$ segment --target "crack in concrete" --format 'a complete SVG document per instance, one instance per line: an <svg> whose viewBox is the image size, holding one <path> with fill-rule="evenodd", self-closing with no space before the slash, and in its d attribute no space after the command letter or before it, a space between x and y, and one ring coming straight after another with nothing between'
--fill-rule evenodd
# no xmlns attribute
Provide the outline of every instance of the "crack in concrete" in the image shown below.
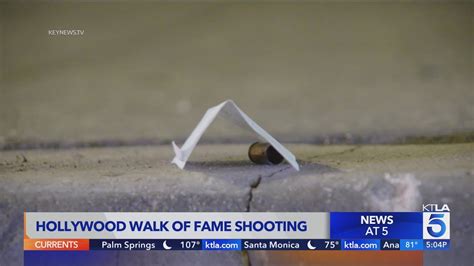
<svg viewBox="0 0 474 266"><path fill-rule="evenodd" d="M291 166L287 166L271 173L265 176L259 175L258 176L250 185L247 204L246 205L246 212L250 212L252 200L253 200L253 194L254 190L258 188L263 178L269 178L275 175L291 168ZM250 256L248 252L243 250L242 255L242 261L244 266L251 266L252 264Z"/></svg>
<svg viewBox="0 0 474 266"><path fill-rule="evenodd" d="M251 204L253 197L253 192L259 185L262 179L262 175L258 175L258 176L250 185L248 197L248 200L246 206L246 212L250 212Z"/></svg>
<svg viewBox="0 0 474 266"><path fill-rule="evenodd" d="M363 145L359 145L339 152L330 153L318 155L310 157L309 156L309 160L315 159L322 156L342 155L344 154L353 152L363 147L361 146Z"/></svg>
<svg viewBox="0 0 474 266"><path fill-rule="evenodd" d="M291 166L287 166L287 167L282 168L269 174L264 176L260 175L250 184L250 187L248 196L248 200L246 206L246 212L250 212L251 207L251 203L253 199L253 193L255 189L257 189L261 182L263 178L269 178L279 173L289 169L291 168Z"/></svg>

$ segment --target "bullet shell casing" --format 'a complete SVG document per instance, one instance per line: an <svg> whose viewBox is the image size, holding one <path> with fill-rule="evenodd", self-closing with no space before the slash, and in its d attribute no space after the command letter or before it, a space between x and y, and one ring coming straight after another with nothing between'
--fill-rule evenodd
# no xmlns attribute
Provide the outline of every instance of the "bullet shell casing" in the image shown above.
<svg viewBox="0 0 474 266"><path fill-rule="evenodd" d="M281 163L283 160L283 156L272 146L268 143L264 143L256 142L249 147L248 155L250 160L255 163L258 164L266 164L275 165Z"/></svg>

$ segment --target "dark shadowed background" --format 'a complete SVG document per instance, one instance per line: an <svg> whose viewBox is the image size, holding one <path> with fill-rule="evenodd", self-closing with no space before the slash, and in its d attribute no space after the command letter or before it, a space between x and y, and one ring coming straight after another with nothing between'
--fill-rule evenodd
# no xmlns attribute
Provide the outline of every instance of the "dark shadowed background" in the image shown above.
<svg viewBox="0 0 474 266"><path fill-rule="evenodd" d="M322 136L377 136L382 139L403 136L417 136L472 132L474 128L473 49L473 3L467 3L223 3L32 3L1 3L1 67L0 144L42 141L153 140L185 139L207 108L230 98L268 131L283 141L312 141ZM243 133L218 123L204 136L208 140L240 140ZM49 36L48 29L78 29L86 31L83 36Z"/></svg>

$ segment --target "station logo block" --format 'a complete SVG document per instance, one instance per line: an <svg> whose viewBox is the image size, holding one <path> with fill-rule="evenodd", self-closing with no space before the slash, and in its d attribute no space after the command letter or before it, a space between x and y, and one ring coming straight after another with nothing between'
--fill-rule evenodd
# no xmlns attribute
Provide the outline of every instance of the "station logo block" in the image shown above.
<svg viewBox="0 0 474 266"><path fill-rule="evenodd" d="M449 208L447 204L441 206L437 204L424 204L423 207L423 239L450 239L450 212Z"/></svg>

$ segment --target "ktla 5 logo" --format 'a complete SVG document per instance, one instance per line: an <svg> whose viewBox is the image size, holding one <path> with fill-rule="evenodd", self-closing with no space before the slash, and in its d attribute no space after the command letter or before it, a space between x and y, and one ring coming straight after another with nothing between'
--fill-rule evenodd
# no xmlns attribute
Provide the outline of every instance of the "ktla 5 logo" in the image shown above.
<svg viewBox="0 0 474 266"><path fill-rule="evenodd" d="M450 239L450 212L423 212L423 239Z"/></svg>

